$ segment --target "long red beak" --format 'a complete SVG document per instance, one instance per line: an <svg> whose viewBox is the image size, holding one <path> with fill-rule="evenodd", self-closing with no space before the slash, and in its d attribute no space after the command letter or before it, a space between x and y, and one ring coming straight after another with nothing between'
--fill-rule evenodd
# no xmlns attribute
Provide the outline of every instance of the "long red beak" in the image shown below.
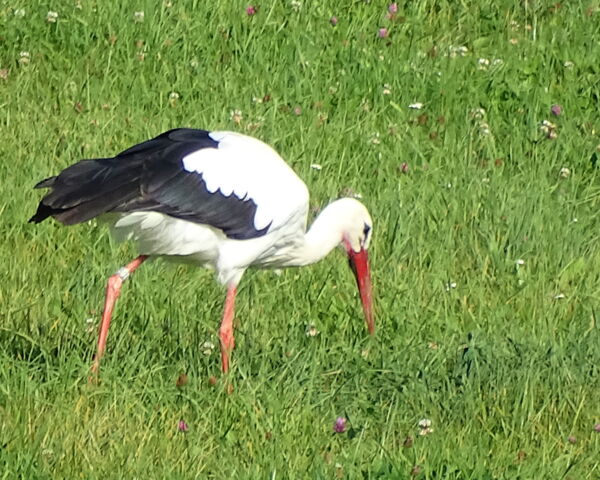
<svg viewBox="0 0 600 480"><path fill-rule="evenodd" d="M372 294L370 274L368 259L368 254L366 250L361 248L360 252L355 252L352 248L348 248L349 264L356 278L357 284L368 329L370 334L374 335L375 331L375 327L372 306Z"/></svg>

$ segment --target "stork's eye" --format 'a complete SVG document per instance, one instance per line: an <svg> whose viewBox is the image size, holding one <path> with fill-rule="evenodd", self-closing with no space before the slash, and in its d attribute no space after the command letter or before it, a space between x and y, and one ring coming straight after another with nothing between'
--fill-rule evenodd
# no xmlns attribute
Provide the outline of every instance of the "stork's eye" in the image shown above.
<svg viewBox="0 0 600 480"><path fill-rule="evenodd" d="M371 230L371 226L365 223L364 225L363 232L363 237L361 241L363 247L364 246L368 243L367 242L369 237L369 234Z"/></svg>
<svg viewBox="0 0 600 480"><path fill-rule="evenodd" d="M365 223L364 226L363 233L365 238L367 237L372 227Z"/></svg>

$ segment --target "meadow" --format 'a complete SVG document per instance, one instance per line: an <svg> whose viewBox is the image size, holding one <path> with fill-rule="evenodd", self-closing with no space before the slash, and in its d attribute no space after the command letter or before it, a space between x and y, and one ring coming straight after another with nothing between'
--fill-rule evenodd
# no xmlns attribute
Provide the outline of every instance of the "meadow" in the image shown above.
<svg viewBox="0 0 600 480"><path fill-rule="evenodd" d="M199 1L0 0L0 232L0 478L186 478L600 479L600 229L600 4L595 0L560 2L527 1L308 1L205 2ZM225 294L208 271L156 261L144 266L126 283L115 312L99 384L87 384L107 276L136 255L133 245L113 243L106 229L95 222L66 228L53 221L28 225L41 195L32 185L80 159L109 156L163 131L180 126L232 130L256 136L274 147L309 185L313 213L338 196L360 196L375 220L370 252L376 307L376 336L367 335L353 279L341 250L314 266L282 272L248 271L240 285L236 316L236 347L228 379L221 378L217 334ZM333 432L338 417L348 419L343 432ZM228 396L225 379L235 387Z"/></svg>

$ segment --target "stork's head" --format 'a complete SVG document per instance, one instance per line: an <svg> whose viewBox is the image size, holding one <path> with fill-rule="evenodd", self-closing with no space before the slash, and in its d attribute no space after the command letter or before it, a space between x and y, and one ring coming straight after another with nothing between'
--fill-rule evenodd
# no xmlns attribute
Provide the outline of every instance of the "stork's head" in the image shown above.
<svg viewBox="0 0 600 480"><path fill-rule="evenodd" d="M350 212L346 219L347 223L344 229L342 243L348 255L350 267L355 275L358 288L368 329L371 334L374 334L375 329L372 305L372 300L371 283L368 256L368 249L371 237L373 223L368 211L363 204L354 199L348 198L344 198L337 201L346 203L346 212Z"/></svg>

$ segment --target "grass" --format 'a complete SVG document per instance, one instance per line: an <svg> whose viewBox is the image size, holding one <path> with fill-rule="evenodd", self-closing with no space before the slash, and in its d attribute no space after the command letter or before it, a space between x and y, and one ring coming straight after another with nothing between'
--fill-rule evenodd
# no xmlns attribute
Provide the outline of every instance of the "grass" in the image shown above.
<svg viewBox="0 0 600 480"><path fill-rule="evenodd" d="M244 2L68 2L0 2L1 199L0 292L0 470L3 478L249 478L598 479L600 474L600 435L593 430L600 421L600 337L597 319L600 297L599 203L600 87L597 49L600 39L599 2L398 2L399 12L389 20L385 1L305 2L296 10L291 2L260 2L255 16L246 15ZM315 209L340 195L360 192L375 221L371 255L377 303L377 337L366 335L352 278L339 251L319 264L277 276L269 272L247 272L239 292L231 396L207 380L219 375L219 354L203 355L202 343L216 340L224 295L208 271L156 262L144 265L125 286L115 316L99 386L86 384L106 277L135 255L132 245L116 245L96 222L66 229L50 221L37 226L26 223L41 196L30 187L79 159L110 155L177 125L251 133L277 148L308 184ZM349 431L335 435L331 429L337 416L349 418ZM418 421L431 418L433 433L420 436ZM556 124L554 140L539 128L543 119ZM310 323L321 332L313 338L304 333ZM185 387L175 385L181 372L190 378ZM49 10L59 13L56 24L45 21ZM561 116L550 115L552 104L562 105ZM134 22L134 11L144 10L144 22ZM187 433L178 432L179 419L189 426ZM388 38L378 38L379 28L388 28Z"/></svg>

